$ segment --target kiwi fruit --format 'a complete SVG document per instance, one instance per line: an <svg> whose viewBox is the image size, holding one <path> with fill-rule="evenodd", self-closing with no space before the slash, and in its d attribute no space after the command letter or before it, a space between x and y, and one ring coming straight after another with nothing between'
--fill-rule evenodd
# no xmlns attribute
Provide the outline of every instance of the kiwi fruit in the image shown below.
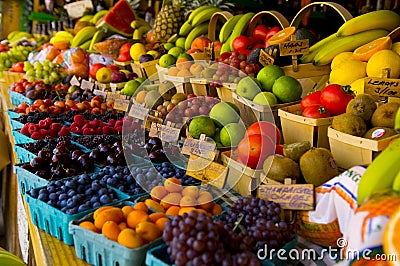
<svg viewBox="0 0 400 266"><path fill-rule="evenodd" d="M368 121L371 119L372 115L377 108L377 106L373 97L367 94L358 94L354 99L350 100L348 104L346 109L346 113L349 113L360 117L365 120L363 121Z"/></svg>
<svg viewBox="0 0 400 266"><path fill-rule="evenodd" d="M341 132L352 135L357 136L363 136L367 130L367 126L363 118L360 117L353 114L348 113L344 113L333 117L332 124L332 128Z"/></svg>
<svg viewBox="0 0 400 266"><path fill-rule="evenodd" d="M392 128L378 127L373 127L366 132L363 137L366 138L374 140L380 140L398 134L397 131Z"/></svg>
<svg viewBox="0 0 400 266"><path fill-rule="evenodd" d="M283 152L284 156L289 158L296 162L298 162L301 156L312 147L309 141L300 141L302 142L297 142L289 144L284 144L283 148Z"/></svg>
<svg viewBox="0 0 400 266"><path fill-rule="evenodd" d="M396 113L399 108L399 103L391 102L389 103L385 103L377 107L371 118L371 123L373 127L383 127L394 128L395 119Z"/></svg>
<svg viewBox="0 0 400 266"><path fill-rule="evenodd" d="M267 177L279 182L283 183L286 178L290 178L296 181L300 177L301 173L298 163L287 157L282 157L284 156L274 154L267 157L263 164L263 170Z"/></svg>
<svg viewBox="0 0 400 266"><path fill-rule="evenodd" d="M158 91L161 95L164 100L169 101L171 100L172 96L176 94L177 91L176 88L172 82L168 81L163 81L165 82L160 83L158 89Z"/></svg>
<svg viewBox="0 0 400 266"><path fill-rule="evenodd" d="M163 99L158 91L154 90L152 90L147 93L144 99L145 103L148 108L152 108L152 109L159 105L160 105L163 103Z"/></svg>
<svg viewBox="0 0 400 266"><path fill-rule="evenodd" d="M313 147L303 154L300 159L299 164L301 172L305 180L309 184L314 184L315 186L319 186L323 184L339 174L339 171L334 160L332 153L328 149L320 147L316 148Z"/></svg>

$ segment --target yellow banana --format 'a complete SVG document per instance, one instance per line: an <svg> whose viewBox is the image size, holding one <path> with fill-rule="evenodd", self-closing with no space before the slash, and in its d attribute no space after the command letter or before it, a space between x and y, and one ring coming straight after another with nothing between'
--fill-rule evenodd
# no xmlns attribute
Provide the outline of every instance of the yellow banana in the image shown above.
<svg viewBox="0 0 400 266"><path fill-rule="evenodd" d="M355 34L361 32L373 29L383 29L391 31L400 25L400 15L399 15L393 11L389 10L377 10L357 16L347 21L338 29L337 34L339 36L347 36Z"/></svg>
<svg viewBox="0 0 400 266"><path fill-rule="evenodd" d="M243 34L254 14L253 12L249 12L245 14L238 20L238 21L233 30L230 37L229 36L230 42L229 40L230 50L233 51L232 44L234 39L239 36Z"/></svg>
<svg viewBox="0 0 400 266"><path fill-rule="evenodd" d="M93 17L90 22L91 22L96 25L101 19L102 18L108 13L108 10L100 10L102 11L98 11Z"/></svg>
<svg viewBox="0 0 400 266"><path fill-rule="evenodd" d="M336 40L328 43L315 55L314 60L314 64L318 66L330 64L334 57L338 54L344 52L349 52L353 51L360 46L378 38L386 36L389 32L383 29L374 29L372 30L364 31L350 36L340 37Z"/></svg>
<svg viewBox="0 0 400 266"><path fill-rule="evenodd" d="M222 27L219 34L219 41L222 43L224 43L229 37L233 31L234 28L236 24L243 15L244 14L240 14L233 16L226 21Z"/></svg>
<svg viewBox="0 0 400 266"><path fill-rule="evenodd" d="M29 33L20 31L21 32L18 32L14 34L13 35L11 39L8 39L9 43L13 43L18 41L24 38L30 38L33 36Z"/></svg>
<svg viewBox="0 0 400 266"><path fill-rule="evenodd" d="M191 23L192 26L195 27L205 22L209 21L212 16L215 12L218 12L223 11L219 8L215 7L211 7L211 8L203 10L194 17Z"/></svg>
<svg viewBox="0 0 400 266"><path fill-rule="evenodd" d="M21 31L14 31L10 32L7 36L7 40L13 39L14 36L20 32Z"/></svg>
<svg viewBox="0 0 400 266"><path fill-rule="evenodd" d="M92 39L92 38L98 29L94 26L87 26L78 31L78 32L74 37L71 43L71 48L80 46L82 44L88 40Z"/></svg>
<svg viewBox="0 0 400 266"><path fill-rule="evenodd" d="M135 30L133 34L133 39L136 40L140 40L146 32L147 32L152 28L148 25L144 25L136 29Z"/></svg>
<svg viewBox="0 0 400 266"><path fill-rule="evenodd" d="M337 40L338 38L335 32L333 34L319 41L313 45L309 48L309 53L307 54L302 55L302 56L300 59L302 63L309 63L313 62L315 55L326 45L331 42L333 42Z"/></svg>
<svg viewBox="0 0 400 266"><path fill-rule="evenodd" d="M89 50L91 42L91 39L88 40L80 45L78 46L81 48L86 51Z"/></svg>
<svg viewBox="0 0 400 266"><path fill-rule="evenodd" d="M191 24L192 24L192 22L194 18L195 17L201 12L207 9L209 9L213 7L214 6L201 6L197 8L192 11L189 16L187 20L188 23Z"/></svg>
<svg viewBox="0 0 400 266"><path fill-rule="evenodd" d="M400 151L400 138L394 141L375 158L372 162L367 168L365 172L362 176L359 183L357 197L357 201L360 206L372 193L376 192L380 192L389 189L391 189L397 175L400 170Z"/></svg>
<svg viewBox="0 0 400 266"><path fill-rule="evenodd" d="M208 23L203 23L193 28L190 32L186 38L185 43L185 50L191 49L190 48L190 47L194 39L208 32Z"/></svg>
<svg viewBox="0 0 400 266"><path fill-rule="evenodd" d="M394 129L398 131L400 130L400 108L399 108L396 114L395 119Z"/></svg>
<svg viewBox="0 0 400 266"><path fill-rule="evenodd" d="M54 37L61 38L67 38L71 40L75 37L69 32L67 31L59 31L55 33Z"/></svg>
<svg viewBox="0 0 400 266"><path fill-rule="evenodd" d="M93 19L94 15L86 15L82 16L79 20L80 21L88 21L89 22Z"/></svg>
<svg viewBox="0 0 400 266"><path fill-rule="evenodd" d="M140 18L136 18L138 19L132 21L130 25L133 29L136 29L142 26L146 26L144 25L150 26L146 21Z"/></svg>
<svg viewBox="0 0 400 266"><path fill-rule="evenodd" d="M193 26L188 22L190 21L185 21L182 25L179 31L179 35L181 36L185 36L186 37L190 32L193 28Z"/></svg>
<svg viewBox="0 0 400 266"><path fill-rule="evenodd" d="M94 34L92 38L89 46L88 51L93 51L93 48L96 43L102 41L104 37L106 37L107 34L106 33L103 29L98 29L100 30L97 30Z"/></svg>

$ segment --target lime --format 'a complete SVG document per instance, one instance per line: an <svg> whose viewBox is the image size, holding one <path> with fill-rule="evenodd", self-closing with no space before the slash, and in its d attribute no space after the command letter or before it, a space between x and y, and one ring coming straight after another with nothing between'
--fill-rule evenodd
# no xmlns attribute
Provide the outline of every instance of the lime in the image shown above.
<svg viewBox="0 0 400 266"><path fill-rule="evenodd" d="M139 77L134 80L140 83L140 84L144 82L144 81L147 79L143 77Z"/></svg>
<svg viewBox="0 0 400 266"><path fill-rule="evenodd" d="M179 47L175 46L176 47L172 47L169 51L168 49L168 54L170 54L174 56L176 58L178 58L179 55L183 53L184 53L184 48Z"/></svg>
<svg viewBox="0 0 400 266"><path fill-rule="evenodd" d="M261 105L268 105L270 106L275 105L279 102L278 101L275 95L271 92L261 92L255 96L253 100L254 103Z"/></svg>
<svg viewBox="0 0 400 266"><path fill-rule="evenodd" d="M231 123L235 123L239 121L240 117L239 114L239 110L237 106L232 103L228 102L221 102L215 105L214 105L210 111L210 118L211 118L216 122L217 126L221 125L224 126Z"/></svg>
<svg viewBox="0 0 400 266"><path fill-rule="evenodd" d="M286 103L296 101L300 99L302 94L302 87L299 81L296 79L292 77L288 76L282 76L275 81L272 88L272 91L275 95L282 103Z"/></svg>
<svg viewBox="0 0 400 266"><path fill-rule="evenodd" d="M254 100L253 99L261 90L261 85L259 81L255 78L250 76L248 76L243 78L237 83L236 93L241 96L250 100Z"/></svg>
<svg viewBox="0 0 400 266"><path fill-rule="evenodd" d="M193 118L189 125L189 132L192 137L196 139L199 139L201 134L205 134L208 137L213 137L215 133L215 125L213 121L213 120L208 117L204 116L198 116Z"/></svg>
<svg viewBox="0 0 400 266"><path fill-rule="evenodd" d="M232 146L233 147L238 145L239 143L243 138L246 131L246 129L244 125L240 123L230 123L225 126L221 129L220 136L221 142L223 146L228 147Z"/></svg>
<svg viewBox="0 0 400 266"><path fill-rule="evenodd" d="M175 64L176 60L176 57L172 56L174 55L169 54L165 54L161 56L159 60L159 65L162 67L168 67L174 64Z"/></svg>
<svg viewBox="0 0 400 266"><path fill-rule="evenodd" d="M172 48L176 46L172 43L164 43L163 45L164 49L168 51Z"/></svg>
<svg viewBox="0 0 400 266"><path fill-rule="evenodd" d="M124 95L131 96L135 93L136 89L140 86L141 83L136 80L131 80L127 82L126 83L121 91Z"/></svg>
<svg viewBox="0 0 400 266"><path fill-rule="evenodd" d="M183 48L185 47L185 43L186 39L185 37L180 37L176 40L175 45L175 46Z"/></svg>
<svg viewBox="0 0 400 266"><path fill-rule="evenodd" d="M274 83L276 79L280 77L285 75L284 72L279 66L275 65L267 65L261 69L257 75L257 80L259 80L264 91L271 91Z"/></svg>

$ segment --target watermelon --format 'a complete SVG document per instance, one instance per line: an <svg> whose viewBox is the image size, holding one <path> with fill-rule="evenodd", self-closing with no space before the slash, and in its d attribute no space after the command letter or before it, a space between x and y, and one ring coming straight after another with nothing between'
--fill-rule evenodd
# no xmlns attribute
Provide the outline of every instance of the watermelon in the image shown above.
<svg viewBox="0 0 400 266"><path fill-rule="evenodd" d="M136 15L131 5L125 0L119 0L110 10L96 25L96 27L103 27L111 31L124 36L128 37L132 37L134 30L130 25L132 21L136 20Z"/></svg>

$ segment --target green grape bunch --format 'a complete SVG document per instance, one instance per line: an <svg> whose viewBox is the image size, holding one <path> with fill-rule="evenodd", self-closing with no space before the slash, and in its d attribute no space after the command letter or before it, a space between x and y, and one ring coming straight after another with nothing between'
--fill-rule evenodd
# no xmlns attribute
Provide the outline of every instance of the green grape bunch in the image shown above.
<svg viewBox="0 0 400 266"><path fill-rule="evenodd" d="M9 70L14 63L26 61L30 52L35 48L31 46L16 45L18 46L11 47L9 51L5 51L0 53L0 71Z"/></svg>
<svg viewBox="0 0 400 266"><path fill-rule="evenodd" d="M28 82L32 82L38 79L43 80L45 84L55 84L60 83L62 79L66 77L67 75L62 66L49 60L45 60L41 62L37 61L32 64L28 61L24 61L24 70L26 74Z"/></svg>

